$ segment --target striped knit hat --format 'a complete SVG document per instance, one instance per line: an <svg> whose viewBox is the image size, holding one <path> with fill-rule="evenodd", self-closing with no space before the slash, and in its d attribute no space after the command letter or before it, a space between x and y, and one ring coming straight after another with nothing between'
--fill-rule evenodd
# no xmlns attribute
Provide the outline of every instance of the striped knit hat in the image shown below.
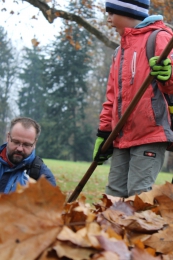
<svg viewBox="0 0 173 260"><path fill-rule="evenodd" d="M128 1L121 0L123 1L115 0L108 0L110 1L106 1L106 12L110 12L116 14L133 18L139 20L144 20L149 15L148 12L150 4L150 0L126 0Z"/></svg>

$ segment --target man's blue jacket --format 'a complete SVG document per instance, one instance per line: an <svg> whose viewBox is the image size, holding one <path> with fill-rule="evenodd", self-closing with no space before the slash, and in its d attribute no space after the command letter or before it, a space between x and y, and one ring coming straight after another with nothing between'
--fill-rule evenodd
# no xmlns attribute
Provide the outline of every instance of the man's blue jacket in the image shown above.
<svg viewBox="0 0 173 260"><path fill-rule="evenodd" d="M14 167L10 168L7 162L5 162L0 156L0 192L7 193L11 192L16 190L16 186L18 182L22 185L26 185L27 182L29 178L29 175L25 172L27 172L26 168L32 163L35 158L35 150L33 150L29 157L26 158ZM56 186L56 181L54 176L48 167L43 163L41 166L40 172L40 176L44 175L47 180L54 186ZM1 146L0 147L0 153L6 147L7 143L6 143ZM4 186L3 191L2 190L2 186L3 188Z"/></svg>

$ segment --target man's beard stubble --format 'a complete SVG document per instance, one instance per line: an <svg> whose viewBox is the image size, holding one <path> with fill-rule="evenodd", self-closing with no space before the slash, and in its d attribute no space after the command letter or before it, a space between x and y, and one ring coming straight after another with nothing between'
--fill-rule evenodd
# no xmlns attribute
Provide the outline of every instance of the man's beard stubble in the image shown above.
<svg viewBox="0 0 173 260"><path fill-rule="evenodd" d="M9 159L11 163L16 164L20 163L22 160L26 158L26 155L22 152L21 152L17 151L19 152L14 152L10 154L8 154L8 159Z"/></svg>

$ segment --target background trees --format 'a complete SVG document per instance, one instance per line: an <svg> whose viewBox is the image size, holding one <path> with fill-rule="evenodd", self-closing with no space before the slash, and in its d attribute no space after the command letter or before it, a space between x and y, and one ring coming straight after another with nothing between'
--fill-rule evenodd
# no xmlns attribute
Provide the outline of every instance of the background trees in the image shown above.
<svg viewBox="0 0 173 260"><path fill-rule="evenodd" d="M11 41L8 39L7 34L4 29L4 28L0 26L0 79L0 130L0 141L1 143L5 141L5 136L7 123L9 119L13 114L12 112L13 106L13 99L11 95L15 96L16 92L16 88L17 86L14 86L16 72L16 60L14 52L12 48ZM12 90L13 85L14 87Z"/></svg>
<svg viewBox="0 0 173 260"><path fill-rule="evenodd" d="M99 121L99 115L105 96L106 86L113 50L119 44L119 39L117 35L110 30L106 25L103 9L103 2L96 6L96 2L92 0L88 1L84 0L64 2L66 6L61 10L58 5L59 0L50 2L42 0L29 1L25 1L36 7L44 14L46 19L50 22L61 17L63 22L60 31L49 45L41 46L37 40L33 38L33 48L25 48L20 51L20 63L17 62L13 48L3 28L0 32L2 36L2 40L0 71L1 83L0 87L1 95L1 104L5 104L0 108L1 140L3 141L7 123L14 115L14 112L23 116L28 116L34 118L41 124L42 132L37 147L37 151L40 156L46 158L53 158L57 159L91 161L93 148ZM152 1L151 9L151 13L164 13L166 20L171 28L172 19L168 14L166 7L173 7L170 1L159 1ZM17 99L17 108L12 108L12 99L15 95Z"/></svg>
<svg viewBox="0 0 173 260"><path fill-rule="evenodd" d="M45 131L46 137L47 139L46 146L49 145L49 152L48 157L53 158L73 160L75 161L80 160L91 160L91 152L93 141L91 135L91 126L85 120L85 109L87 105L87 82L92 60L89 52L91 48L89 43L90 37L88 33L73 22L68 29L64 26L61 34L55 40L49 48L50 57L47 63L47 76L48 80L47 87L48 98L47 117L51 122L51 131ZM40 151L45 149L43 142L40 145ZM75 12L75 6L71 4L69 8ZM92 15L92 11L91 13L87 15ZM86 8L86 14L88 11Z"/></svg>
<svg viewBox="0 0 173 260"><path fill-rule="evenodd" d="M47 93L46 88L47 84L46 83L47 79L45 74L46 62L44 55L42 55L37 47L33 47L33 49L24 48L23 55L20 69L19 74L19 78L21 81L21 87L19 91L18 106L20 115L23 116L31 117L36 120L40 121L44 118L45 114L46 104L46 99Z"/></svg>

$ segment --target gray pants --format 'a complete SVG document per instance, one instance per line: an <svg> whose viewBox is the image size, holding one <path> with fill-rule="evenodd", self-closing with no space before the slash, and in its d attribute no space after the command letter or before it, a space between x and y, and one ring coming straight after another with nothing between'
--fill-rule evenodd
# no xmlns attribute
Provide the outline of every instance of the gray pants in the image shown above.
<svg viewBox="0 0 173 260"><path fill-rule="evenodd" d="M105 190L106 194L119 197L128 197L142 192L151 190L156 178L162 167L164 160L165 153L167 145L167 143L154 143L133 147L126 149L122 149L114 148L108 181L108 185L107 185Z"/></svg>

